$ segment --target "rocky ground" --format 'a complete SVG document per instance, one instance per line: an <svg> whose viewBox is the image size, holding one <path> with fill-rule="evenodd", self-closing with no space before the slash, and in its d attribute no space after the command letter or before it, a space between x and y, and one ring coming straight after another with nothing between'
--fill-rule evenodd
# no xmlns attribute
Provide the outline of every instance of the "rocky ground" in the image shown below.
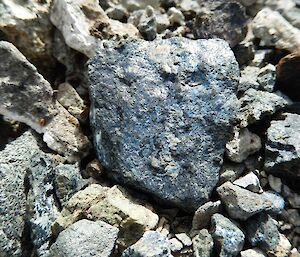
<svg viewBox="0 0 300 257"><path fill-rule="evenodd" d="M300 245L300 24L300 0L290 0L1 0L0 6L0 257L119 257L207 257L211 256L272 257L299 257Z"/></svg>

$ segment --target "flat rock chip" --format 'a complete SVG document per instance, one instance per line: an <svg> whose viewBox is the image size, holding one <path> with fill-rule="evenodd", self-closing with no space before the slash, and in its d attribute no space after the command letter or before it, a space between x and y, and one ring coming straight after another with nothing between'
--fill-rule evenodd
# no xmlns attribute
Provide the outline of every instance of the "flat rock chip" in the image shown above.
<svg viewBox="0 0 300 257"><path fill-rule="evenodd" d="M217 182L225 145L229 138L231 129L235 119L235 115L239 105L235 94L239 75L238 65L227 43L222 40L192 40L181 38L173 38L165 40L159 40L152 42L137 40L124 41L118 45L105 41L98 49L96 56L90 60L89 65L90 93L92 102L91 111L91 123L94 133L94 139L98 157L102 164L110 170L110 174L118 181L147 192L174 205L193 210L206 201Z"/></svg>

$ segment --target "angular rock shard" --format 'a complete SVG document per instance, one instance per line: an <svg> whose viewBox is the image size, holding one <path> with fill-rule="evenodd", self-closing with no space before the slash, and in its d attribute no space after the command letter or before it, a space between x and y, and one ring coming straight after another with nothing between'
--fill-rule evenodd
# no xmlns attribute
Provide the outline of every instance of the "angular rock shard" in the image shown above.
<svg viewBox="0 0 300 257"><path fill-rule="evenodd" d="M174 205L194 210L208 199L212 190L218 181L218 176L225 145L229 138L235 115L239 105L235 94L239 75L238 65L227 43L222 40L199 40L195 41L182 38L173 38L165 40L158 40L150 43L145 41L133 40L124 42L118 46L108 42L99 47L97 54L89 63L90 94L92 102L91 111L91 122L94 132L94 138L98 156L102 164L111 171L110 174L118 181L147 192Z"/></svg>
<svg viewBox="0 0 300 257"><path fill-rule="evenodd" d="M11 44L2 40L0 43L0 56L1 60L0 73L0 113L10 119L23 122L31 127L39 133L44 134L43 139L51 149L67 157L71 161L77 160L81 156L86 154L89 147L89 142L86 136L81 132L78 120L74 117L56 101L53 95L53 91L49 83L39 74L34 66Z"/></svg>

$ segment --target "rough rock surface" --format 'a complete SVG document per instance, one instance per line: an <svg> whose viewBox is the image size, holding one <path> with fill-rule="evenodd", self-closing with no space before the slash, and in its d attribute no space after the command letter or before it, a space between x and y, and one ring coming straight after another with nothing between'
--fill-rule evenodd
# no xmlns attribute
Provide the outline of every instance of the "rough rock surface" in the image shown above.
<svg viewBox="0 0 300 257"><path fill-rule="evenodd" d="M221 186L216 189L220 197L222 202L225 206L227 211L231 217L235 219L246 220L250 217L257 213L264 211L278 213L284 208L284 201L282 197L274 193L270 192L265 192L261 194L255 193L235 185L230 182L226 182Z"/></svg>
<svg viewBox="0 0 300 257"><path fill-rule="evenodd" d="M0 256L7 257L15 256L17 257L21 257L22 255L21 243L24 226L26 210L26 200L24 180L26 175L27 170L30 166L30 160L35 152L39 149L35 135L31 132L25 132L24 134L14 141L7 145L5 149L0 152L0 207Z"/></svg>
<svg viewBox="0 0 300 257"><path fill-rule="evenodd" d="M241 257L265 257L267 256L263 251L258 248L252 248L254 249L250 249L243 251L241 251Z"/></svg>
<svg viewBox="0 0 300 257"><path fill-rule="evenodd" d="M288 113L284 114L284 120L272 121L267 133L266 153L265 168L270 171L276 173L292 176L296 178L300 178L300 143L299 139L300 127L300 115Z"/></svg>
<svg viewBox="0 0 300 257"><path fill-rule="evenodd" d="M120 182L140 189L178 206L195 210L198 206L208 199L211 192L218 180L218 174L224 150L234 119L238 104L235 94L238 77L238 66L233 54L227 44L221 40L200 40L194 41L181 38L174 38L166 40L159 40L151 42L141 41L125 41L119 47L105 42L104 47L99 47L97 55L89 62L89 73L92 104L91 111L91 124L93 128L96 148L99 159L105 167L111 170L109 174Z"/></svg>
<svg viewBox="0 0 300 257"><path fill-rule="evenodd" d="M154 229L158 222L158 216L149 209L143 206L141 202L135 199L122 188L118 186L115 186L111 188L102 186L97 184L93 184L85 189L73 195L62 211L60 216L57 220L55 226L55 230L59 230L67 228L71 224L75 222L82 217L91 219L92 220L101 220L119 228L120 232L118 240L119 244L126 247L139 239L146 230Z"/></svg>
<svg viewBox="0 0 300 257"><path fill-rule="evenodd" d="M255 89L259 89L259 84L257 80L258 75L260 70L259 67L251 66L246 66L245 68L241 70L241 77L240 79L238 88L239 92L244 92L246 91L250 88Z"/></svg>
<svg viewBox="0 0 300 257"><path fill-rule="evenodd" d="M247 159L249 155L253 154L257 152L261 149L262 145L261 144L261 140L259 136L251 132L246 128L243 129L235 128L234 133L234 138L227 143L226 146L226 154L229 159L234 162L240 163Z"/></svg>
<svg viewBox="0 0 300 257"><path fill-rule="evenodd" d="M262 89L269 92L273 92L274 90L276 79L276 68L274 65L270 64L269 64L262 68L261 68L257 77L257 80L261 88Z"/></svg>
<svg viewBox="0 0 300 257"><path fill-rule="evenodd" d="M218 249L219 255L217 256L224 257L233 256L237 256L242 249L244 244L245 236L238 226L237 226L231 221L227 218L220 214L213 214L211 223L212 227L212 236L214 240L215 244Z"/></svg>
<svg viewBox="0 0 300 257"><path fill-rule="evenodd" d="M196 257L210 257L212 254L214 244L213 239L211 235L206 228L199 231L199 232L192 240L193 244L193 248L195 256Z"/></svg>
<svg viewBox="0 0 300 257"><path fill-rule="evenodd" d="M259 12L256 16L253 21L253 33L256 37L261 39L260 45L265 46L274 46L279 49L283 49L288 50L292 52L300 51L300 30L292 26L285 18L281 16L279 12L272 10L268 8L265 8Z"/></svg>
<svg viewBox="0 0 300 257"><path fill-rule="evenodd" d="M94 256L109 257L112 255L119 230L116 228L104 222L100 221L92 221L84 219L73 224L68 228L60 233L55 243L51 246L50 251L50 257L72 257L79 256L90 257Z"/></svg>
<svg viewBox="0 0 300 257"><path fill-rule="evenodd" d="M233 182L234 185L237 185L241 187L249 190L256 193L262 193L263 191L262 187L261 187L259 178L252 172L249 173L245 175L246 176L241 177Z"/></svg>
<svg viewBox="0 0 300 257"><path fill-rule="evenodd" d="M246 127L250 124L254 123L262 119L266 116L272 115L277 111L285 107L291 103L291 102L287 97L283 95L279 92L272 93L253 89L248 89L245 93L240 99L241 107L237 116L240 121L240 127Z"/></svg>
<svg viewBox="0 0 300 257"><path fill-rule="evenodd" d="M233 47L243 40L246 35L247 29L247 20L245 10L243 6L236 1L230 0L203 0L199 1L202 5L202 11L197 14L193 28L193 32L196 38L221 38L225 40Z"/></svg>
<svg viewBox="0 0 300 257"><path fill-rule="evenodd" d="M123 252L122 257L174 257L171 253L170 246L168 241L166 237L160 233L155 231L147 231L140 240L133 245L128 248Z"/></svg>
<svg viewBox="0 0 300 257"><path fill-rule="evenodd" d="M39 133L44 134L43 139L51 149L56 151L61 154L65 155L71 162L86 154L89 147L89 142L86 136L80 130L78 120L67 112L53 97L53 91L49 83L39 74L34 66L28 62L26 58L11 44L7 42L0 41L0 54L2 62L0 69L0 113L8 118L23 122L31 127Z"/></svg>

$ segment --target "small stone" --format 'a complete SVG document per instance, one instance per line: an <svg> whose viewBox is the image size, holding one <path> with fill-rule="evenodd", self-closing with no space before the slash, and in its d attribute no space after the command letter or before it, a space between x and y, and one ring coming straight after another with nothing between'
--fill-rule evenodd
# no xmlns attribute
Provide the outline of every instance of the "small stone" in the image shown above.
<svg viewBox="0 0 300 257"><path fill-rule="evenodd" d="M50 257L64 257L87 256L94 256L109 257L112 255L118 235L119 230L113 226L101 221L92 221L84 219L75 223L65 230L60 233L55 243L51 246L50 251Z"/></svg>
<svg viewBox="0 0 300 257"><path fill-rule="evenodd" d="M274 193L270 192L265 192L261 194L255 193L235 185L230 182L226 182L221 186L216 189L220 197L222 202L225 206L227 211L231 217L235 219L246 220L257 213L264 211L269 212L275 213L279 213L284 207L284 201L282 197Z"/></svg>
<svg viewBox="0 0 300 257"><path fill-rule="evenodd" d="M247 20L245 10L243 6L239 3L233 0L217 0L219 1L211 0L203 0L199 2L202 4L202 11L197 14L193 27L193 31L195 38L219 38L223 39L229 43L231 47L235 46L245 38L247 31Z"/></svg>
<svg viewBox="0 0 300 257"><path fill-rule="evenodd" d="M140 17L137 27L142 35L145 39L151 41L155 39L157 35L157 30L156 17L154 13L154 9L150 6L147 6L147 7Z"/></svg>
<svg viewBox="0 0 300 257"><path fill-rule="evenodd" d="M104 169L100 162L96 159L94 159L94 160L88 163L84 172L84 175L87 177L91 177L97 179L98 179L103 175Z"/></svg>
<svg viewBox="0 0 300 257"><path fill-rule="evenodd" d="M169 20L171 25L178 24L183 26L184 24L185 26L185 18L181 11L175 8L176 7L172 7L168 10Z"/></svg>
<svg viewBox="0 0 300 257"><path fill-rule="evenodd" d="M68 83L63 83L59 85L57 95L57 100L62 106L66 108L66 110L76 118L80 120L84 121L87 117L84 112L86 111L87 107L84 103L83 99L82 99L74 88Z"/></svg>
<svg viewBox="0 0 300 257"><path fill-rule="evenodd" d="M241 257L267 257L267 256L263 251L258 248L252 248L254 249L250 249L242 251L241 252Z"/></svg>
<svg viewBox="0 0 300 257"><path fill-rule="evenodd" d="M181 233L179 234L175 234L176 238L182 242L184 246L190 246L192 245L192 241L189 236L185 233Z"/></svg>
<svg viewBox="0 0 300 257"><path fill-rule="evenodd" d="M159 13L155 13L156 17L156 24L157 32L160 33L164 32L170 25L170 22L167 14L165 13L163 14Z"/></svg>
<svg viewBox="0 0 300 257"><path fill-rule="evenodd" d="M271 175L268 176L268 181L271 188L273 190L279 193L281 192L282 183L280 178L275 177Z"/></svg>
<svg viewBox="0 0 300 257"><path fill-rule="evenodd" d="M234 181L233 184L249 190L255 193L262 193L263 191L263 190L260 184L259 178L252 172L250 172L244 176Z"/></svg>
<svg viewBox="0 0 300 257"><path fill-rule="evenodd" d="M235 121L235 115L238 108L238 102L235 94L239 72L238 65L230 48L223 40L191 40L183 38L173 38L162 40L149 41L139 40L124 40L121 45L117 46L112 42L106 42L105 47L99 46L98 53L89 63L89 73L91 101L91 126L93 130L98 159L104 167L110 170L109 175L119 182L146 192L176 206L193 211L200 205L208 200L211 193L218 181L218 176L224 152L224 147L230 136L230 131Z"/></svg>
<svg viewBox="0 0 300 257"><path fill-rule="evenodd" d="M258 38L260 38L260 45L265 46L274 46L279 49L287 50L293 52L300 50L300 30L294 27L283 17L277 11L273 11L269 8L265 8L259 12L253 20L252 24L253 34Z"/></svg>
<svg viewBox="0 0 300 257"><path fill-rule="evenodd" d="M208 226L210 222L211 218L212 215L218 212L220 212L221 208L221 201L219 200L220 201L212 202L211 201L204 204L197 209L194 215L192 223L192 230L199 230L203 228Z"/></svg>
<svg viewBox="0 0 300 257"><path fill-rule="evenodd" d="M128 248L123 252L122 257L173 257L172 253L171 255L170 245L167 238L163 235L158 232L154 231L147 231L139 241L138 241L133 245Z"/></svg>
<svg viewBox="0 0 300 257"><path fill-rule="evenodd" d="M300 169L298 168L300 164L300 143L299 139L300 127L300 115L287 113L283 114L284 120L272 121L267 133L266 151L265 166L266 170L276 174L298 178L300 177Z"/></svg>
<svg viewBox="0 0 300 257"><path fill-rule="evenodd" d="M263 49L259 50L256 50L255 53L254 58L250 64L252 66L253 66L257 67L262 68L267 65L268 65L273 54L273 50L269 49Z"/></svg>
<svg viewBox="0 0 300 257"><path fill-rule="evenodd" d="M255 53L254 45L253 42L244 40L235 46L234 50L235 56L240 66L246 65L247 64L254 59Z"/></svg>
<svg viewBox="0 0 300 257"><path fill-rule="evenodd" d="M2 62L0 69L0 114L4 115L5 117L23 122L31 127L39 133L43 134L43 139L49 148L67 157L70 162L74 162L87 154L90 146L89 140L81 131L78 120L74 116L70 115L68 111L55 100L53 90L50 84L39 74L34 66L26 60L26 59L11 43L0 41L0 54Z"/></svg>
<svg viewBox="0 0 300 257"><path fill-rule="evenodd" d="M121 5L114 5L114 6L109 8L105 11L109 18L120 21L122 22L127 20L128 14L127 10Z"/></svg>
<svg viewBox="0 0 300 257"><path fill-rule="evenodd" d="M242 231L231 221L227 218L220 214L213 214L211 223L212 227L212 236L219 253L219 257L237 256L243 248L245 237Z"/></svg>
<svg viewBox="0 0 300 257"><path fill-rule="evenodd" d="M244 164L236 163L224 163L222 167L220 173L219 185L220 185L228 181L232 182L234 181L242 175L246 169L245 165Z"/></svg>
<svg viewBox="0 0 300 257"><path fill-rule="evenodd" d="M211 235L206 228L199 231L199 233L192 239L193 245L193 249L195 257L211 257L212 255L213 248L214 244L213 239Z"/></svg>
<svg viewBox="0 0 300 257"><path fill-rule="evenodd" d="M296 248L293 248L290 253L289 257L300 257L300 254Z"/></svg>
<svg viewBox="0 0 300 257"><path fill-rule="evenodd" d="M170 248L172 252L178 252L184 247L182 243L177 238L173 238L169 240Z"/></svg>
<svg viewBox="0 0 300 257"><path fill-rule="evenodd" d="M246 66L245 68L241 70L241 77L239 82L239 86L238 88L239 92L244 92L251 88L255 89L259 89L259 84L257 80L258 79L258 75L260 70L259 67L250 66Z"/></svg>
<svg viewBox="0 0 300 257"><path fill-rule="evenodd" d="M257 77L257 80L260 86L264 91L273 92L274 90L276 78L276 68L274 65L270 64L269 64L262 68L261 68Z"/></svg>
<svg viewBox="0 0 300 257"><path fill-rule="evenodd" d="M160 6L160 0L120 0L121 4L130 12L131 12L138 10L145 9L148 7L146 6L150 6L154 9L158 9Z"/></svg>
<svg viewBox="0 0 300 257"><path fill-rule="evenodd" d="M237 116L240 121L240 125L242 128L261 120L266 116L272 115L277 111L285 107L291 103L291 102L287 97L283 95L279 92L272 93L263 91L259 91L254 89L248 89L245 93L240 99L241 107Z"/></svg>
<svg viewBox="0 0 300 257"><path fill-rule="evenodd" d="M235 127L234 132L234 138L226 144L226 154L229 159L234 162L240 163L247 159L249 155L253 154L257 152L261 149L262 145L261 144L261 140L259 136L251 132L246 128L242 129Z"/></svg>

